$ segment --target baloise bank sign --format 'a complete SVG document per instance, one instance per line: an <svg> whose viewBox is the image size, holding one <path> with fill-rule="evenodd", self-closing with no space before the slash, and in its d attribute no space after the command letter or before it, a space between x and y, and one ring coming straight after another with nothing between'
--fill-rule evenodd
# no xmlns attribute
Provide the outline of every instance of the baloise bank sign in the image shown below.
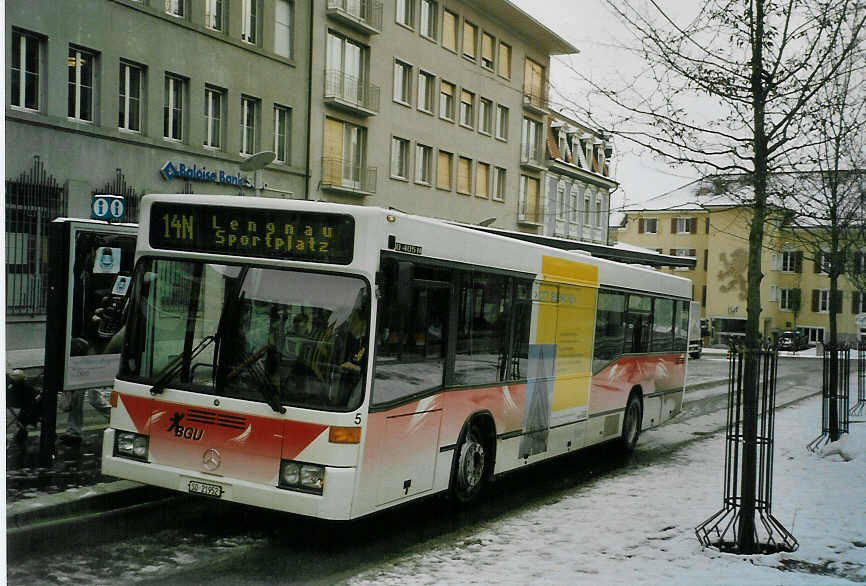
<svg viewBox="0 0 866 586"><path fill-rule="evenodd" d="M165 180L171 180L175 178L185 179L190 181L207 182L245 187L252 187L252 184L248 178L239 173L235 174L231 174L222 169L211 170L203 166L200 167L196 164L190 165L169 161L159 170Z"/></svg>

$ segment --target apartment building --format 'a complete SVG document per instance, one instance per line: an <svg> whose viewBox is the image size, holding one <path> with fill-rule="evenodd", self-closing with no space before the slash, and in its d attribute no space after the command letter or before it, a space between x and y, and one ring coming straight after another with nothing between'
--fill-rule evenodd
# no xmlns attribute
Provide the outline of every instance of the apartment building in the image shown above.
<svg viewBox="0 0 866 586"><path fill-rule="evenodd" d="M528 222L523 203L526 183L535 184L530 206L541 207L540 185L545 166L523 166L520 152L527 120L543 128L550 114L547 97L550 54L577 53L577 49L505 0L389 0L383 1L329 0L315 4L320 25L313 25L311 129L311 197L323 200L389 207L429 216L475 223L487 219L504 228L540 232L540 225L534 217ZM537 144L543 162L543 140Z"/></svg>
<svg viewBox="0 0 866 586"><path fill-rule="evenodd" d="M713 343L725 344L745 335L748 242L752 210L740 204L741 199L719 192L718 183L709 178L696 181L681 188L628 208L621 223L616 229L619 241L653 249L660 253L695 258L696 268L661 268L692 280L693 299L700 302L703 316L710 319L713 331ZM774 221L765 224L764 248L762 255L763 279L761 285L762 315L762 333L769 338L785 330L799 329L807 334L811 343L823 342L829 335L830 284L826 270L826 256L819 251L807 249L795 231L779 227ZM853 255L848 261L845 274L839 280L837 325L840 341L854 342L866 338L866 328L859 326L856 319L866 313L866 295L850 277L866 271L866 249Z"/></svg>
<svg viewBox="0 0 866 586"><path fill-rule="evenodd" d="M133 222L141 195L158 192L252 195L257 189L265 196L391 207L422 215L538 233L546 230L536 213L546 208L541 187L548 167L544 154L544 130L549 126L548 83L550 55L576 53L577 49L506 0L83 0L68 2L11 0L6 7L6 59L9 82L6 87L7 268L23 276L7 294L7 340L10 348L39 346L44 336L46 225L54 216L89 217L91 196L99 192L126 195ZM274 151L275 159L262 170L263 185L254 186L252 173L241 170L242 162L259 151ZM536 154L528 155L529 129Z"/></svg>
<svg viewBox="0 0 866 586"><path fill-rule="evenodd" d="M540 219L545 235L600 244L608 244L608 221L610 210L610 194L618 185L611 175L612 145L598 131L559 112L553 112L548 121L545 143L546 152L544 189L545 193ZM530 157L526 157L522 148L521 163L525 166L533 164ZM523 137L529 136L531 132L524 132Z"/></svg>

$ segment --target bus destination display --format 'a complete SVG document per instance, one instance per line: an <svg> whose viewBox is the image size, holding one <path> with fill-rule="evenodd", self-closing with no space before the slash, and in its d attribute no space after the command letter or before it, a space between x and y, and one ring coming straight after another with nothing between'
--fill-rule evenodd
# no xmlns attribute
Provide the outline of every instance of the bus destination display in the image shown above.
<svg viewBox="0 0 866 586"><path fill-rule="evenodd" d="M149 240L152 248L283 259L340 264L350 264L353 256L354 222L352 216L324 213L202 205L196 205L155 202L151 208Z"/></svg>

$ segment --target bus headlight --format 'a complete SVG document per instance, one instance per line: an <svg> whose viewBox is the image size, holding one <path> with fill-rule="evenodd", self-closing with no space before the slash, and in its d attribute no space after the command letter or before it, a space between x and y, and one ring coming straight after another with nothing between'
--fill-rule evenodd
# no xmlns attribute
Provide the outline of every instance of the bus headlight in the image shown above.
<svg viewBox="0 0 866 586"><path fill-rule="evenodd" d="M146 461L148 457L148 436L136 433L124 431L117 431L115 435L114 455L132 459Z"/></svg>
<svg viewBox="0 0 866 586"><path fill-rule="evenodd" d="M303 492L319 494L323 494L324 476L324 466L313 464L309 464L286 460L281 460L278 487Z"/></svg>

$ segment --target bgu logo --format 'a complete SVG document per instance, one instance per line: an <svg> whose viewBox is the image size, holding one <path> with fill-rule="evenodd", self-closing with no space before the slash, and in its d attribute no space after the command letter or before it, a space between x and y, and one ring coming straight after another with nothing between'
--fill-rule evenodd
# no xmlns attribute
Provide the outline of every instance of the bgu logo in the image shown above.
<svg viewBox="0 0 866 586"><path fill-rule="evenodd" d="M179 438L190 439L198 442L203 436L203 429L187 426L180 425L180 421L185 415L179 412L175 412L171 419L171 422L167 432L174 432L174 436Z"/></svg>

